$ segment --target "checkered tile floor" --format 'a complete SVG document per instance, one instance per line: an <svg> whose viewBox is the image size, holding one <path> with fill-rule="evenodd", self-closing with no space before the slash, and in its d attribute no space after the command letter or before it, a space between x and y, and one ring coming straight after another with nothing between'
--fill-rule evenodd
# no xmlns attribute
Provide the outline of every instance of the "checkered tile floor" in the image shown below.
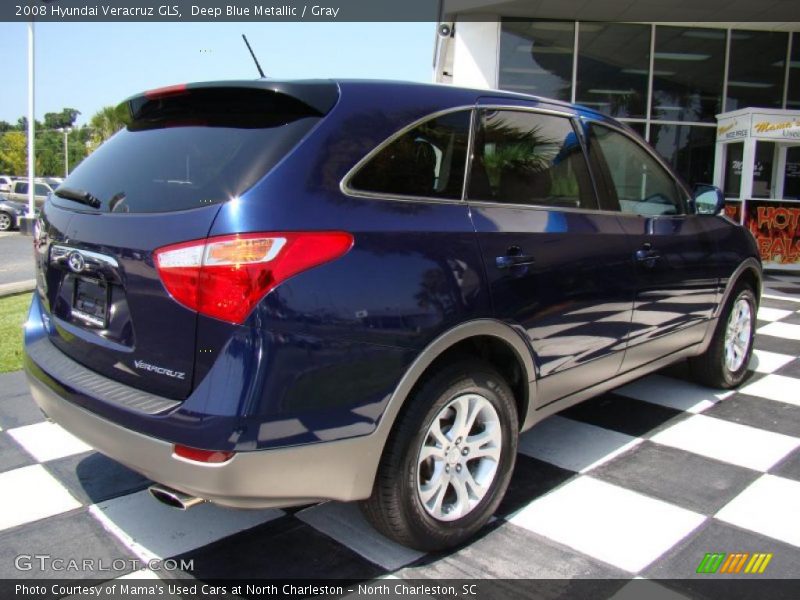
<svg viewBox="0 0 800 600"><path fill-rule="evenodd" d="M389 542L369 528L355 506L331 502L296 510L235 511L204 505L183 513L165 507L148 497L146 480L92 450L56 425L45 421L30 398L21 372L0 377L0 579L40 575L38 570L27 573L14 570L15 555L43 553L62 558L141 559L176 557L194 560L194 568L184 575L200 578L299 577L367 579L389 575L404 578L690 578L706 552L772 552L768 573L775 578L798 577L800 568L800 277L769 276L760 313L751 377L737 391L719 392L690 383L681 364L550 417L522 437L517 466L509 491L495 518L475 541L451 553L424 555ZM47 573L43 575L109 578L108 573Z"/></svg>

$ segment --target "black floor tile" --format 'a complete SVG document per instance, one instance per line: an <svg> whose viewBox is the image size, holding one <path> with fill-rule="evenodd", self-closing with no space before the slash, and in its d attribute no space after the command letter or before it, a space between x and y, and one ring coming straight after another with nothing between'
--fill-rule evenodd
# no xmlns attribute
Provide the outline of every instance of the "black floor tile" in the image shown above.
<svg viewBox="0 0 800 600"><path fill-rule="evenodd" d="M517 455L515 469L507 491L501 503L496 512L497 516L506 516L522 508L537 498L551 491L577 474L571 471L520 453Z"/></svg>
<svg viewBox="0 0 800 600"><path fill-rule="evenodd" d="M0 399L0 427L6 430L45 421L45 417L28 393L10 397L4 393Z"/></svg>
<svg viewBox="0 0 800 600"><path fill-rule="evenodd" d="M503 524L449 555L436 555L421 559L413 565L400 570L395 574L401 578L464 579L480 579L489 576L496 580L521 579L571 579L575 578L600 579L618 578L613 582L607 583L617 590L629 575L621 570L579 553L544 537L509 523ZM566 581L559 581L559 587L564 588L570 584ZM572 597L565 593L569 589L561 589L562 596L553 597ZM542 597L551 597L545 593Z"/></svg>
<svg viewBox="0 0 800 600"><path fill-rule="evenodd" d="M36 463L35 459L26 452L6 431L0 432L0 473L21 467L31 465Z"/></svg>
<svg viewBox="0 0 800 600"><path fill-rule="evenodd" d="M781 461L774 466L769 472L772 474L776 475L797 481L800 481L800 447L791 453Z"/></svg>
<svg viewBox="0 0 800 600"><path fill-rule="evenodd" d="M754 348L765 351L788 355L797 356L798 348L800 345L799 341L774 336L757 334L754 343Z"/></svg>
<svg viewBox="0 0 800 600"><path fill-rule="evenodd" d="M356 580L371 579L386 574L385 570L371 563L348 548L293 517L284 517L233 535L203 547L190 551L173 558L193 560L194 568L187 575L203 580L216 578L237 579L289 579L300 578Z"/></svg>
<svg viewBox="0 0 800 600"><path fill-rule="evenodd" d="M758 588L748 588L752 594L742 595L737 593L736 586L747 580L797 578L797 566L800 562L800 549L777 540L713 519L711 519L692 535L674 547L659 560L644 571L643 576L653 579L673 579L671 586L681 592L702 589L702 581L711 579L728 580L731 586L726 590L734 596L722 595L717 597L751 598L755 600L774 596L764 596L765 589L761 589L761 596L757 595ZM763 574L709 574L696 572L706 553L772 553L773 556ZM726 588L721 583L719 592L725 592ZM701 586L694 585L700 579Z"/></svg>
<svg viewBox="0 0 800 600"><path fill-rule="evenodd" d="M649 441L645 441L621 455L589 472L592 477L657 498L702 514L713 515L761 475L757 472L677 449L660 445Z"/></svg>
<svg viewBox="0 0 800 600"><path fill-rule="evenodd" d="M761 298L760 306L777 309L795 311L800 310L800 303L788 300L782 300L770 298Z"/></svg>
<svg viewBox="0 0 800 600"><path fill-rule="evenodd" d="M800 313L796 312L783 318L778 321L780 323L785 323L797 325L800 325Z"/></svg>
<svg viewBox="0 0 800 600"><path fill-rule="evenodd" d="M785 403L740 393L736 393L706 410L703 414L709 416L782 434L800 437L800 407Z"/></svg>
<svg viewBox="0 0 800 600"><path fill-rule="evenodd" d="M80 501L85 504L93 504L142 490L151 483L148 479L105 456L95 452L90 452L51 461L44 463L45 468L54 476Z"/></svg>
<svg viewBox="0 0 800 600"><path fill-rule="evenodd" d="M800 379L800 358L796 358L796 359L788 363L774 372L776 374L793 377ZM798 349L800 351L800 343L797 343Z"/></svg>
<svg viewBox="0 0 800 600"><path fill-rule="evenodd" d="M621 396L609 393L589 400L561 412L562 416L619 432L636 437L655 431L684 414L679 410Z"/></svg>
<svg viewBox="0 0 800 600"><path fill-rule="evenodd" d="M113 537L86 510L82 509L26 524L0 532L0 579L14 578L37 579L44 577L56 578L109 579L120 576L138 569L143 565L130 563L137 557ZM16 559L20 556L48 555L44 565L37 559ZM77 569L71 568L71 560L77 561ZM94 561L84 566L83 559ZM63 563L54 563L54 559L61 559Z"/></svg>

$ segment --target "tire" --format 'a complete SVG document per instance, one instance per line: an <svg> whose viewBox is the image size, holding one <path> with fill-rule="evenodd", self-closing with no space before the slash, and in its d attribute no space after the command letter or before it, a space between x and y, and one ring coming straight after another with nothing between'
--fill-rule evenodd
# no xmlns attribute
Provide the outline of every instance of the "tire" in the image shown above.
<svg viewBox="0 0 800 600"><path fill-rule="evenodd" d="M424 551L440 550L458 545L472 536L490 519L506 491L516 459L518 432L517 410L513 395L507 383L491 366L481 361L466 359L446 367L427 378L407 401L390 435L380 461L371 497L361 503L362 511L369 522L382 534L406 546ZM459 415L474 416L473 428L457 427Z"/></svg>
<svg viewBox="0 0 800 600"><path fill-rule="evenodd" d="M12 217L8 214L4 212L0 212L0 232L10 231L13 226L13 221Z"/></svg>
<svg viewBox="0 0 800 600"><path fill-rule="evenodd" d="M730 296L720 317L710 344L705 353L690 360L690 366L693 376L699 383L716 388L729 389L738 386L745 378L752 353L757 311L757 302L753 291L749 286L739 285Z"/></svg>

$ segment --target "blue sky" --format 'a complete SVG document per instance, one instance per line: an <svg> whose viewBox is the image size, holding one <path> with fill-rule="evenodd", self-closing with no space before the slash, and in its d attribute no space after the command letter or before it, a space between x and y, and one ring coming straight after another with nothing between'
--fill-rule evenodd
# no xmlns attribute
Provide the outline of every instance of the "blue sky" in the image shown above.
<svg viewBox="0 0 800 600"><path fill-rule="evenodd" d="M36 25L36 117L68 107L80 110L79 124L85 123L101 106L115 104L135 92L180 82L257 77L257 72L241 38L242 33L246 34L267 75L276 78L331 77L383 78L431 81L435 23L250 23L40 23ZM0 67L0 119L15 123L27 110L27 24L1 22L0 27L0 57L4 58Z"/></svg>

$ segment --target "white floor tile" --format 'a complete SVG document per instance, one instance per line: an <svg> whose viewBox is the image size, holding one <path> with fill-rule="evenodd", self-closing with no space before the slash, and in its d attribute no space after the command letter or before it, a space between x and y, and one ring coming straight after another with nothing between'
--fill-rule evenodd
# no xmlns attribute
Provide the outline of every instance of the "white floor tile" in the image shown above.
<svg viewBox="0 0 800 600"><path fill-rule="evenodd" d="M766 471L800 444L800 439L702 415L695 415L654 435L651 441L681 449L729 463L756 470Z"/></svg>
<svg viewBox="0 0 800 600"><path fill-rule="evenodd" d="M695 413L702 412L735 392L710 389L690 382L680 380L658 374L653 374L640 379L614 390L614 393L640 400L684 411Z"/></svg>
<svg viewBox="0 0 800 600"><path fill-rule="evenodd" d="M311 526L336 540L370 561L390 571L398 569L421 557L425 554L400 545L384 537L368 524L354 503L327 502L304 510L296 514L297 517Z"/></svg>
<svg viewBox="0 0 800 600"><path fill-rule="evenodd" d="M44 462L93 450L92 448L53 422L46 421L13 429L8 432L19 444L39 462Z"/></svg>
<svg viewBox="0 0 800 600"><path fill-rule="evenodd" d="M207 544L232 534L272 520L282 515L282 511L273 509L257 510L243 510L227 509L210 504L202 504L186 511L182 511L163 505L152 497L147 490L104 502L90 507L90 513L96 518L127 547L143 560L173 556Z"/></svg>
<svg viewBox="0 0 800 600"><path fill-rule="evenodd" d="M653 498L585 476L570 482L533 502L519 511L510 519L512 523L575 549L612 565L633 573L640 571L687 535L704 521L704 516Z"/></svg>
<svg viewBox="0 0 800 600"><path fill-rule="evenodd" d="M12 527L79 508L81 504L53 477L40 465L34 465L0 473L0 530Z"/></svg>
<svg viewBox="0 0 800 600"><path fill-rule="evenodd" d="M780 309L764 307L763 306L758 309L757 316L757 320L768 321L776 321L790 315L793 311Z"/></svg>
<svg viewBox="0 0 800 600"><path fill-rule="evenodd" d="M771 475L763 475L724 507L716 516L719 519L740 527L786 542L795 546L800 546L800 517L797 512L800 505L800 482Z"/></svg>
<svg viewBox="0 0 800 600"><path fill-rule="evenodd" d="M739 390L742 393L787 403L800 406L800 379L791 377L773 374L769 374L764 377L752 383L745 386Z"/></svg>
<svg viewBox="0 0 800 600"><path fill-rule="evenodd" d="M772 373L795 359L794 356L776 353L755 349L751 358L749 365L749 369L753 370L760 373Z"/></svg>
<svg viewBox="0 0 800 600"><path fill-rule="evenodd" d="M785 339L800 340L800 325L778 322L774 322L757 329L757 335L767 335L775 337L780 337Z"/></svg>
<svg viewBox="0 0 800 600"><path fill-rule="evenodd" d="M548 418L521 436L519 442L519 451L524 454L576 472L588 470L611 459L642 441L624 434L556 415Z"/></svg>

